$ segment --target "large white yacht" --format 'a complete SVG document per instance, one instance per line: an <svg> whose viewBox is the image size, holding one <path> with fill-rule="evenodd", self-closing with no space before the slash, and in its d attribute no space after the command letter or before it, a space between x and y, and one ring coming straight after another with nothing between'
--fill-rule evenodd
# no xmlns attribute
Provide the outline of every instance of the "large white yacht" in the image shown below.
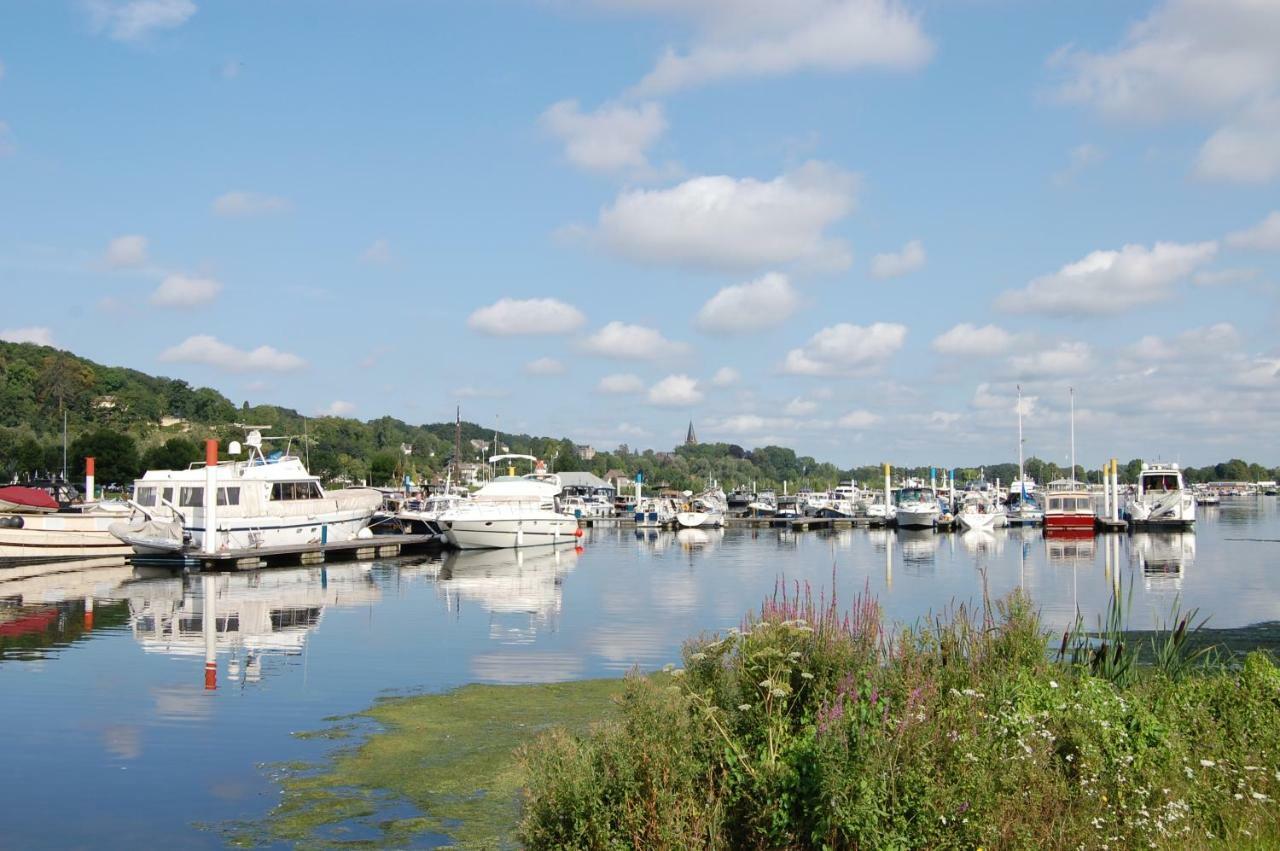
<svg viewBox="0 0 1280 851"><path fill-rule="evenodd" d="M535 465L535 472L525 476L516 475L514 466L509 466L509 474L495 477L472 496L468 503L442 513L438 521L449 543L460 549L508 548L560 544L572 541L579 532L577 518L560 510L557 499L562 489L558 476L545 473L545 467L535 456L506 454L490 457L490 464L509 463L525 459Z"/></svg>
<svg viewBox="0 0 1280 851"><path fill-rule="evenodd" d="M904 528L932 528L936 527L941 511L938 495L933 488L920 486L903 487L898 493L895 517L897 526Z"/></svg>
<svg viewBox="0 0 1280 851"><path fill-rule="evenodd" d="M381 492L371 488L353 488L326 492L317 477L310 474L301 460L285 451L262 454L263 434L255 428L246 434L247 459L218 462L212 472L218 488L213 531L207 528L205 491L210 465L198 462L182 470L150 470L134 483L130 503L136 511L133 519L112 524L109 531L140 555L174 555L205 551L205 535L214 535L212 551L256 550L349 541L358 537L382 502ZM240 455L240 446L235 441L229 446L231 455Z"/></svg>
<svg viewBox="0 0 1280 851"><path fill-rule="evenodd" d="M1192 491L1185 487L1178 464L1144 463L1139 474L1136 491L1130 498L1127 507L1128 518L1132 523L1152 527L1185 528L1192 526L1195 520L1195 499Z"/></svg>

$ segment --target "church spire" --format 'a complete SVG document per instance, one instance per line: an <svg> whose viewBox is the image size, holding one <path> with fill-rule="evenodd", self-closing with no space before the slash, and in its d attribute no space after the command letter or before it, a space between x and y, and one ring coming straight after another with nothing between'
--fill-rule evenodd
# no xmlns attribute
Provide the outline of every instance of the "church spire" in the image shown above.
<svg viewBox="0 0 1280 851"><path fill-rule="evenodd" d="M685 445L690 446L697 445L698 441L695 432L692 420L690 420L686 438Z"/></svg>

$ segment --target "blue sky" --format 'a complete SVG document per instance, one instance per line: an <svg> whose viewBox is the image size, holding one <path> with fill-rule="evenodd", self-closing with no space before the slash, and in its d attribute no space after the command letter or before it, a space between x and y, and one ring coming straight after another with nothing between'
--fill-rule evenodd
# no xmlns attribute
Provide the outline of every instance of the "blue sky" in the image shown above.
<svg viewBox="0 0 1280 851"><path fill-rule="evenodd" d="M6 3L0 15L0 337L46 341L91 358L216 387L231 398L369 418L388 413L416 422L447 420L459 401L467 419L609 446L673 446L692 415L701 437L754 445L776 441L839 463L973 463L1015 456L1015 387L1023 386L1028 452L1061 461L1067 453L1067 387L1076 387L1078 457L1093 465L1112 455L1204 463L1236 455L1280 463L1273 427L1280 409L1280 51L1280 7L1241 0L1071 4L990 0L702 0L419 0L291 3L190 0Z"/></svg>

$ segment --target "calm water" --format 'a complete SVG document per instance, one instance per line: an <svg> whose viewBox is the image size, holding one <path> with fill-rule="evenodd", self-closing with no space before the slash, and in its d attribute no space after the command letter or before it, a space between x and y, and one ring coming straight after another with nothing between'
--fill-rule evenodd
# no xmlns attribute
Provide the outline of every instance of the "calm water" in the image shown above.
<svg viewBox="0 0 1280 851"><path fill-rule="evenodd" d="M677 659L684 636L734 625L785 577L836 593L845 601L868 587L893 619L910 621L952 603L980 599L984 574L993 596L1021 586L1038 602L1050 626L1065 627L1080 609L1091 624L1117 576L1134 588L1132 627L1147 628L1181 596L1184 606L1199 606L1217 628L1280 620L1280 511L1275 498L1243 499L1202 510L1195 534L1133 534L1078 541L1047 541L1038 530L1004 530L981 536L865 530L793 533L764 529L669 533L607 528L588 530L580 551L494 552L201 577L104 567L37 579L0 581L0 714L6 726L0 801L0 848L116 847L161 841L176 847L217 847L220 836L192 825L261 817L278 795L263 764L319 757L326 745L289 734L323 727L325 717L361 710L382 694L444 689L469 682L529 682L618 675L635 665L650 669ZM208 596L214 603L216 688L206 689L203 614Z"/></svg>

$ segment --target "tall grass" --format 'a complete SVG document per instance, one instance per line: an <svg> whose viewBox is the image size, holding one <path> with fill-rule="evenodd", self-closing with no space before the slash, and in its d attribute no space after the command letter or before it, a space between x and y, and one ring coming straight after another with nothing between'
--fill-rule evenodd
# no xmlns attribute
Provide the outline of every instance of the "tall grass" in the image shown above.
<svg viewBox="0 0 1280 851"><path fill-rule="evenodd" d="M1280 673L1269 657L1256 653L1235 669L1203 664L1211 659L1189 649L1197 614L1174 611L1173 624L1151 643L1154 666L1143 666L1123 629L1127 604L1118 597L1092 634L1078 620L1053 655L1046 653L1047 636L1029 599L1018 593L974 607L960 605L911 628L891 630L865 589L846 610L804 585L779 583L774 593L736 629L687 641L681 669L628 679L617 720L584 735L552 734L522 752L528 778L521 836L530 847L632 848L969 847L1184 847L1213 841L1262 843L1280 839Z"/></svg>

